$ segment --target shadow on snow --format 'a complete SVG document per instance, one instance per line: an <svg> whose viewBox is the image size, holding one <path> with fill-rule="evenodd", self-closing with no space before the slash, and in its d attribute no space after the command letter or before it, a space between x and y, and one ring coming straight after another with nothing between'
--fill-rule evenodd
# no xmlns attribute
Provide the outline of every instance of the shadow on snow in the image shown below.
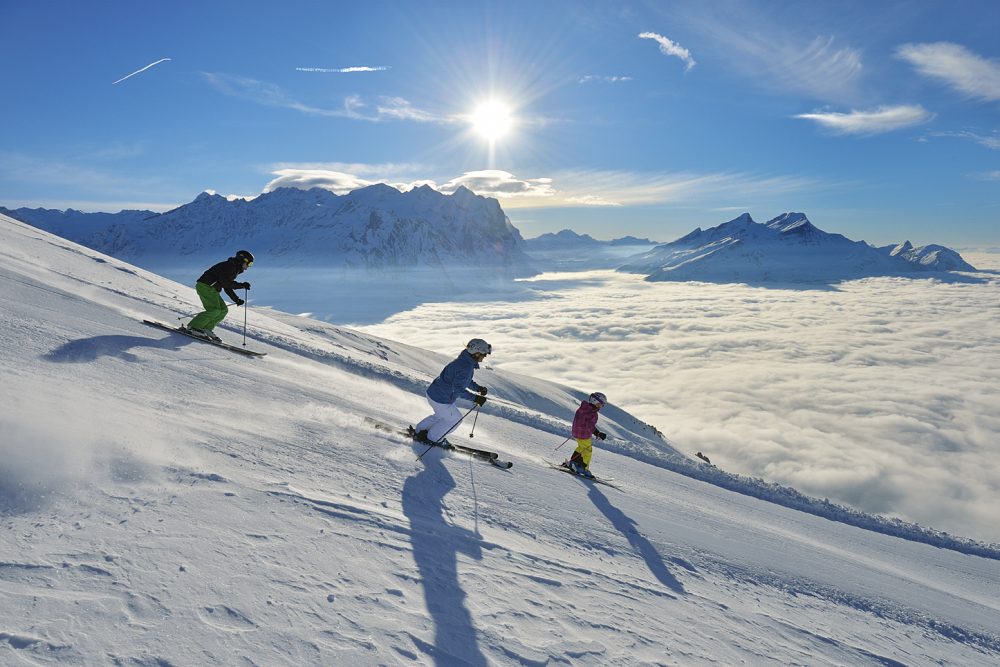
<svg viewBox="0 0 1000 667"><path fill-rule="evenodd" d="M423 458L424 466L422 470L405 481L402 492L402 509L410 524L413 555L424 589L425 602L435 626L435 637L432 645L414 636L413 641L439 665L467 664L485 666L487 662L477 643L476 630L465 602L466 595L460 584L457 562L459 553L478 560L482 558L479 537L474 532L449 523L445 518L444 498L457 485L438 457Z"/></svg>

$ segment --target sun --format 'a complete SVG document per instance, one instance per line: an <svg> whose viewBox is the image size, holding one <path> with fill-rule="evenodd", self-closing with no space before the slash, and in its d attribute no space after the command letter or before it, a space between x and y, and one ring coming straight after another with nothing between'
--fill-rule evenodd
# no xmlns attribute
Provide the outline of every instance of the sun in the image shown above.
<svg viewBox="0 0 1000 667"><path fill-rule="evenodd" d="M510 131L513 124L513 118L509 106L497 100L490 100L480 105L470 116L470 121L475 131L486 140L493 143L505 137Z"/></svg>

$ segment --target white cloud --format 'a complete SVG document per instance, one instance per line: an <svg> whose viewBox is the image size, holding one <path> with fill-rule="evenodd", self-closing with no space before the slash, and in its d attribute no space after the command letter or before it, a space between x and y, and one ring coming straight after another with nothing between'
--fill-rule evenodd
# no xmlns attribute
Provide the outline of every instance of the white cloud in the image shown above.
<svg viewBox="0 0 1000 667"><path fill-rule="evenodd" d="M901 105L899 106L882 106L870 111L853 110L849 113L829 112L818 112L796 115L795 118L810 120L839 134L874 135L893 131L925 123L933 119L934 115L919 105Z"/></svg>
<svg viewBox="0 0 1000 667"><path fill-rule="evenodd" d="M1000 181L1000 170L994 170L973 175L973 178L977 180L988 181Z"/></svg>
<svg viewBox="0 0 1000 667"><path fill-rule="evenodd" d="M409 101L399 97L382 97L379 102L373 104L356 95L345 97L342 108L324 108L311 106L300 102L288 96L280 87L260 80L218 73L203 73L206 80L220 92L231 96L249 100L258 104L291 109L310 115L347 118L372 122L379 122L389 120L404 120L420 122L445 123L460 122L457 117L437 114L416 108Z"/></svg>
<svg viewBox="0 0 1000 667"><path fill-rule="evenodd" d="M538 287L543 297L478 302L428 303L364 330L387 338L445 352L470 332L487 332L496 352L490 359L494 367L555 380L583 391L603 391L616 404L661 429L684 453L706 452L722 469L757 476L870 511L894 513L929 526L979 538L1000 539L995 520L996 481L1000 475L995 446L1000 430L995 378L1000 376L995 303L999 281L981 285L889 278L854 281L830 290L763 289L739 285L647 283L636 276L595 273L550 275L526 284ZM594 471L609 470L597 444Z"/></svg>
<svg viewBox="0 0 1000 667"><path fill-rule="evenodd" d="M669 174L599 171L558 171L549 176L525 177L502 170L479 170L466 172L439 185L436 180L414 175L427 173L428 167L420 165L375 165L332 163L283 163L268 169L275 177L264 188L265 192L281 187L325 188L339 194L377 183L385 183L404 192L424 184L449 195L461 185L482 196L498 198L505 209L612 207L666 203L716 202L722 199L733 201L759 197L762 191L775 196L821 187L816 181L803 177L763 176L741 173Z"/></svg>
<svg viewBox="0 0 1000 667"><path fill-rule="evenodd" d="M947 42L924 44L907 44L897 48L897 55L911 64L923 75L942 81L954 89L972 97L990 101L1000 101L1000 61L988 59L977 55L960 45Z"/></svg>
<svg viewBox="0 0 1000 667"><path fill-rule="evenodd" d="M559 171L550 176L524 177L502 170L481 170L466 172L439 185L434 179L413 176L429 171L429 167L418 165L375 165L332 163L286 164L274 165L270 170L275 177L263 188L266 192L281 187L323 187L340 195L376 183L385 183L404 192L424 184L449 195L461 185L482 196L498 198L505 209L604 207L704 201L743 200L764 192L776 196L819 187L818 182L802 177L773 177L736 173L691 174L687 173L662 174L598 171Z"/></svg>
<svg viewBox="0 0 1000 667"><path fill-rule="evenodd" d="M690 71L696 64L689 50L685 48L668 38L653 32L642 32L637 36L642 39L652 39L658 43L660 51L665 55L680 58L685 64L685 71Z"/></svg>
<svg viewBox="0 0 1000 667"><path fill-rule="evenodd" d="M552 178L540 178L530 179L518 178L508 172L500 170L480 170L466 173L447 182L438 189L444 192L449 193L463 186L482 196L493 197L504 200L521 197L548 198L556 194L552 186Z"/></svg>

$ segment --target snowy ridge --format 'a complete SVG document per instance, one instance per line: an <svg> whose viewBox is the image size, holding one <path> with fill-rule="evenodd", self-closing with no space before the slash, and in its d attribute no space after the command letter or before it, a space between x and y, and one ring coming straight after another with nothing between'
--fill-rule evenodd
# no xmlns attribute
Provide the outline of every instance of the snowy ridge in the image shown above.
<svg viewBox="0 0 1000 667"><path fill-rule="evenodd" d="M523 240L495 199L478 196L462 187L447 196L425 185L403 193L381 183L340 196L324 189L279 188L248 201L203 192L194 201L162 214L126 211L119 214L87 214L29 209L9 211L14 217L104 253L143 266L191 266L219 261L219 253L235 252L234 241L268 258L270 268L305 267L392 268L405 271L415 268L489 267L513 277L533 273L522 248Z"/></svg>
<svg viewBox="0 0 1000 667"><path fill-rule="evenodd" d="M647 279L653 281L695 280L713 282L829 282L875 276L904 275L927 271L975 271L974 267L965 262L958 253L942 246L931 245L916 249L908 244L876 248L862 241L853 241L839 234L830 234L815 227L803 213L788 212L761 224L754 221L748 213L706 230L698 228L681 238L628 259L618 270L647 274Z"/></svg>
<svg viewBox="0 0 1000 667"><path fill-rule="evenodd" d="M170 322L193 309L192 289L6 218L0 218L0 320L4 325L0 422L0 508L5 528L0 557L0 662L47 664L252 662L258 664L731 664L760 662L826 664L994 664L1000 657L1000 560L987 544L981 558L956 551L961 539L920 540L921 529L892 538L892 521L874 517L870 531L755 499L746 489L760 488L769 501L784 493L691 461L682 476L685 458L654 429L615 406L600 417L610 441L597 444L594 466L621 481L627 493L588 484L539 465L563 439L582 392L542 380L502 371L502 356L476 376L491 392L474 430L464 421L451 437L501 452L516 463L506 472L441 451L415 462L416 450L404 437L370 429L364 417L402 425L428 412L421 390L453 354L432 352L283 313L250 310L247 346L269 352L265 359L247 359L181 336L157 333L140 324L143 316ZM243 323L232 314L220 335L239 345ZM747 484L735 494L720 486Z"/></svg>

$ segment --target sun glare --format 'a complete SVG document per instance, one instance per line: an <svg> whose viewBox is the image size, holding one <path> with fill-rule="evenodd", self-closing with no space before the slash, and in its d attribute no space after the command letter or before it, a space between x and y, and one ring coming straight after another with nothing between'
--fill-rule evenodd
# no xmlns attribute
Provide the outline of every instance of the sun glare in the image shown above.
<svg viewBox="0 0 1000 667"><path fill-rule="evenodd" d="M471 122L476 132L489 141L495 142L504 137L509 131L512 125L512 117L509 107L498 101L492 100L479 106L471 116Z"/></svg>

